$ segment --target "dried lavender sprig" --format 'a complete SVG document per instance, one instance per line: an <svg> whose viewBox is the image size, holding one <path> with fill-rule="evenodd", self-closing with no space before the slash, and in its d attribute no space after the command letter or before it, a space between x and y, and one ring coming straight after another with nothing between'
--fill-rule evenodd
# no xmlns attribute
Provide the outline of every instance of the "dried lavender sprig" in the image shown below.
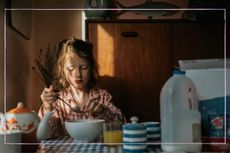
<svg viewBox="0 0 230 153"><path fill-rule="evenodd" d="M58 56L57 57L58 53L58 51L55 46L53 50L50 49L50 45L48 45L48 47L44 55L42 57L42 53L44 53L42 49L40 50L38 58L35 59L35 62L43 78L43 81L44 79L46 85L49 86L52 84L53 76L52 72L55 64L57 60Z"/></svg>

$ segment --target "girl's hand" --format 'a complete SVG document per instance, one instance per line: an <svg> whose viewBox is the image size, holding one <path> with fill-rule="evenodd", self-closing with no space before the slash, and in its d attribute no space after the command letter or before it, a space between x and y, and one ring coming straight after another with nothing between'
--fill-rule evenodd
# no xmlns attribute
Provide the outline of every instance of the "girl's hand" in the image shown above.
<svg viewBox="0 0 230 153"><path fill-rule="evenodd" d="M48 88L44 88L44 89L40 97L42 101L44 109L46 110L44 111L52 111L53 109L53 105L52 107L53 101L54 103L57 98L57 93L55 93L52 85Z"/></svg>
<svg viewBox="0 0 230 153"><path fill-rule="evenodd" d="M98 116L102 116L105 110L105 108L102 104L92 101L87 103L81 108L84 112L85 111L90 112L93 116L97 116L98 118Z"/></svg>

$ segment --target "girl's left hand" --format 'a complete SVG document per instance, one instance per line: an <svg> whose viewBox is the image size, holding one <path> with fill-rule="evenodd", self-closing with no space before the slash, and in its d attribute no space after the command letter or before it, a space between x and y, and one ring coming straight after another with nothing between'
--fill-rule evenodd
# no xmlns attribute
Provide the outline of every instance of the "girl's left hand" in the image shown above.
<svg viewBox="0 0 230 153"><path fill-rule="evenodd" d="M89 112L94 116L99 116L103 115L103 113L105 109L105 108L102 104L92 101L87 103L81 108L82 111L86 111Z"/></svg>

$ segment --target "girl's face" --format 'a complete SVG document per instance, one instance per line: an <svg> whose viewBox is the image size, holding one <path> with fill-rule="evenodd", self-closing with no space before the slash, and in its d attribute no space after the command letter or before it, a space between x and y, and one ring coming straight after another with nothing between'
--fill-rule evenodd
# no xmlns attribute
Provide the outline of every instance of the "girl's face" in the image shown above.
<svg viewBox="0 0 230 153"><path fill-rule="evenodd" d="M83 58L81 58L76 54L72 52L69 52L66 56L64 66L64 73L67 80L71 87L72 87L79 90L87 90L87 84L90 78L90 66L89 66L87 61Z"/></svg>

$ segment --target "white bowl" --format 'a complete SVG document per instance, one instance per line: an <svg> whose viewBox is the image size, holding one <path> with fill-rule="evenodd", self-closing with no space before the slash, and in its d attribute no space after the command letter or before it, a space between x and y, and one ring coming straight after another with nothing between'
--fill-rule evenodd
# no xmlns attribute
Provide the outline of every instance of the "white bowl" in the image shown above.
<svg viewBox="0 0 230 153"><path fill-rule="evenodd" d="M101 134L103 130L103 126L104 120L98 119L80 119L82 120L66 121L65 122L65 126L66 130L70 136L76 140L78 142L83 142L85 143L93 141L96 138Z"/></svg>

